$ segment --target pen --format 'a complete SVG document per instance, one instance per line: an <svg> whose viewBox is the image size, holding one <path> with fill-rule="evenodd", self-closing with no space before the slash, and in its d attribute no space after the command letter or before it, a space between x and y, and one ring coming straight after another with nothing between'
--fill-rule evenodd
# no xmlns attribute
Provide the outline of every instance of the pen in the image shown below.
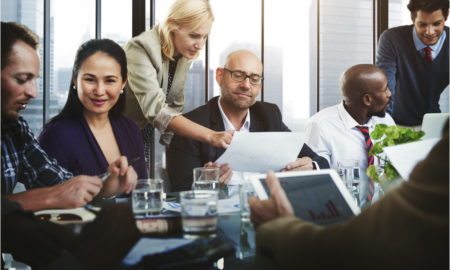
<svg viewBox="0 0 450 270"><path fill-rule="evenodd" d="M111 176L111 172L109 171L106 172L99 175L97 176L104 181L110 176ZM128 165L130 166L134 164L135 163L140 160L140 157L137 157L131 160L130 161Z"/></svg>

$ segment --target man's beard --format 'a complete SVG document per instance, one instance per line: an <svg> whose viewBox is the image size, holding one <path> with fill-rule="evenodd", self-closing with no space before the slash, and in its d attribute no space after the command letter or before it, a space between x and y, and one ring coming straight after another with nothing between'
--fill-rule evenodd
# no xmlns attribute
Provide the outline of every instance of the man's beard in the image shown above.
<svg viewBox="0 0 450 270"><path fill-rule="evenodd" d="M386 116L386 112L383 108L383 110L373 113L372 112L372 116L374 116L384 118Z"/></svg>

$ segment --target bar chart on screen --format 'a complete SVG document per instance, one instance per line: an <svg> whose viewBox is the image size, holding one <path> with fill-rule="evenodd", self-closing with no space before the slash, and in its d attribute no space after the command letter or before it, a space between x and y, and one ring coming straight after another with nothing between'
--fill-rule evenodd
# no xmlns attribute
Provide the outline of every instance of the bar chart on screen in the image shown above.
<svg viewBox="0 0 450 270"><path fill-rule="evenodd" d="M313 221L322 219L337 218L340 216L339 213L334 204L333 201L329 200L325 205L327 209L325 211L321 211L318 213L316 213L312 210L308 210L308 212L310 216Z"/></svg>
<svg viewBox="0 0 450 270"><path fill-rule="evenodd" d="M295 197L293 205L296 216L300 217L320 225L327 225L337 223L345 220L354 215L353 214L341 193L335 189L336 188L325 179L315 179L315 181L296 182L294 188L292 183L288 184L289 188L287 189L288 197L290 198Z"/></svg>

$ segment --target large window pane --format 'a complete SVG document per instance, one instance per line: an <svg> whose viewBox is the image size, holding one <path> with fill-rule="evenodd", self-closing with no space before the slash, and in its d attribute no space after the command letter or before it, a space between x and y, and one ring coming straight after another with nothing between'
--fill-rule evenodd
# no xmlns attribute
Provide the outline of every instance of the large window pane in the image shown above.
<svg viewBox="0 0 450 270"><path fill-rule="evenodd" d="M339 85L339 80L342 73L351 66L356 64L373 63L373 0L322 0L319 7L320 12L319 61L319 110L337 104L342 100Z"/></svg>
<svg viewBox="0 0 450 270"><path fill-rule="evenodd" d="M123 45L132 37L132 0L102 0L101 21L101 34L102 38L108 38L113 40L117 42L118 44Z"/></svg>
<svg viewBox="0 0 450 270"><path fill-rule="evenodd" d="M230 52L241 49L246 49L254 52L257 56L261 56L261 0L229 0L225 1L221 0L210 0L215 15L215 19L209 41L210 46L209 55L209 63L210 69L214 70L218 67L224 65L225 59ZM209 91L209 99L220 94L220 89L213 76L208 79L215 81L214 82L213 92Z"/></svg>
<svg viewBox="0 0 450 270"><path fill-rule="evenodd" d="M265 36L264 51L264 74L265 78L264 83L264 101L277 104L282 112L284 121L291 130L302 131L304 122L310 115L310 95L315 97L316 89L316 40L317 34L316 25L316 8L317 2L314 0L292 1L288 1L281 5L279 1L273 0L265 0L264 29ZM288 27L295 21L295 33ZM315 101L313 107L315 111Z"/></svg>
<svg viewBox="0 0 450 270"><path fill-rule="evenodd" d="M411 15L410 17L410 12L407 7L409 0L389 0L389 28L403 25L407 25L412 24ZM449 87L448 85L442 94L439 102L440 108L442 112L449 112ZM450 26L449 20L447 20L446 23L447 26Z"/></svg>
<svg viewBox="0 0 450 270"><path fill-rule="evenodd" d="M54 116L61 110L65 103L69 89L72 69L76 52L79 46L84 42L95 37L95 1L85 0L64 1L52 0L51 5L50 32L51 37L50 60L50 117Z"/></svg>
<svg viewBox="0 0 450 270"><path fill-rule="evenodd" d="M27 121L33 133L37 135L41 130L43 123L43 81L42 77L43 65L43 31L44 33L43 24L43 10L44 12L43 0L19 0L15 1L5 0L1 0L1 21L7 22L12 21L25 25L38 35L40 39L39 53L41 57L41 63L40 67L41 71L41 77L37 79L38 91L38 97L34 99L27 105L27 109L22 111L20 113Z"/></svg>

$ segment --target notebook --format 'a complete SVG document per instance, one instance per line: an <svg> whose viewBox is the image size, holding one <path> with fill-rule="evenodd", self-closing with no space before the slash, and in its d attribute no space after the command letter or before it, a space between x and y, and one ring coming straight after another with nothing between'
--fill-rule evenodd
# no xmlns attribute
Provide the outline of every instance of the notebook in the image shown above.
<svg viewBox="0 0 450 270"><path fill-rule="evenodd" d="M278 178L287 196L293 207L296 216L314 223L318 225L328 225L344 221L360 213L360 210L355 201L345 186L342 180L334 170L328 169L326 170L284 172L275 174ZM270 194L268 187L265 182L266 174L261 174L250 179L253 185L256 193L260 199L267 199Z"/></svg>

